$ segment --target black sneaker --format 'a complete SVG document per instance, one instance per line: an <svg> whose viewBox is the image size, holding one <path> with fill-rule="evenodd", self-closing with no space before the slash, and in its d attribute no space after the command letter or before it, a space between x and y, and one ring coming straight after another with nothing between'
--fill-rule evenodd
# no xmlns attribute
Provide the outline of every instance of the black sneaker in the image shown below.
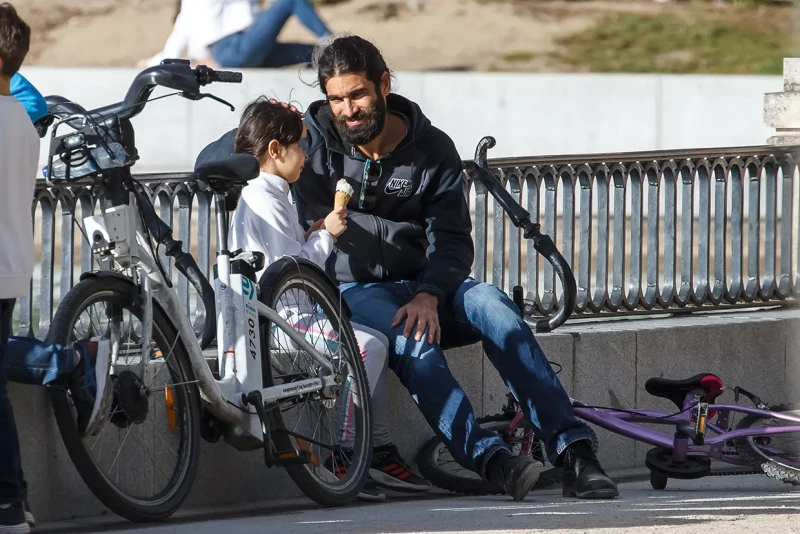
<svg viewBox="0 0 800 534"><path fill-rule="evenodd" d="M513 456L507 450L499 450L491 457L486 468L486 479L492 484L503 490L516 501L522 501L538 480L540 475L544 468L543 464L532 459L528 456Z"/></svg>
<svg viewBox="0 0 800 534"><path fill-rule="evenodd" d="M21 503L0 505L0 534L31 534L30 525L26 522L24 509Z"/></svg>
<svg viewBox="0 0 800 534"><path fill-rule="evenodd" d="M617 486L602 468L594 453L591 440L586 439L578 441L568 446L558 459L557 464L562 466L563 497L574 497L584 499L611 499L617 497L619 493Z"/></svg>
<svg viewBox="0 0 800 534"><path fill-rule="evenodd" d="M109 340L81 340L75 344L74 348L80 353L80 360L78 364L71 372L67 380L72 399L77 411L77 421L78 431L83 435L92 435L98 428L99 423L104 419L103 414L107 414L110 407L112 396L112 388L109 383L110 345Z"/></svg>
<svg viewBox="0 0 800 534"><path fill-rule="evenodd" d="M331 452L323 465L325 474L340 479L344 477L351 462L354 451L348 448L343 448L338 452ZM368 502L386 502L386 495L380 491L371 478L368 478L357 497L360 500ZM335 481L334 478L331 482Z"/></svg>
<svg viewBox="0 0 800 534"><path fill-rule="evenodd" d="M395 445L392 444L374 448L374 455L370 471L370 475L378 486L402 492L425 492L431 489L432 485L429 481L411 472L409 466L399 454Z"/></svg>

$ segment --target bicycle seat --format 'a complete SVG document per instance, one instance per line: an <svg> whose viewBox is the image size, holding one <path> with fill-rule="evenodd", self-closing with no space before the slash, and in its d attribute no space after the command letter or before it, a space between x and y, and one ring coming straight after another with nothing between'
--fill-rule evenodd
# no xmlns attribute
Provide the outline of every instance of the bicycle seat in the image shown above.
<svg viewBox="0 0 800 534"><path fill-rule="evenodd" d="M245 154L235 154L225 158L200 165L195 170L195 178L208 183L211 188L216 188L221 186L224 188L234 185L243 184L257 177L260 173L259 162L255 157Z"/></svg>
<svg viewBox="0 0 800 534"><path fill-rule="evenodd" d="M702 373L682 380L678 380L656 377L648 379L645 384L645 390L650 394L656 397L665 398L671 401L677 405L679 409L683 410L683 404L686 394L694 391L705 392L705 396L708 402L713 402L723 391L723 382L718 376L708 373Z"/></svg>

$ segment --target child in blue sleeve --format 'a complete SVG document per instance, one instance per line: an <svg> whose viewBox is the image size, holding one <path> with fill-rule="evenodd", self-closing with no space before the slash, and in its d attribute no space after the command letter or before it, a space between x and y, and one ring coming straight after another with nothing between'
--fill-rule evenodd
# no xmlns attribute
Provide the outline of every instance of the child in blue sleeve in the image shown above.
<svg viewBox="0 0 800 534"><path fill-rule="evenodd" d="M11 96L15 97L24 107L30 118L31 122L34 122L47 114L48 109L45 101L43 97L35 87L25 78L18 72L11 77L10 86L10 90Z"/></svg>

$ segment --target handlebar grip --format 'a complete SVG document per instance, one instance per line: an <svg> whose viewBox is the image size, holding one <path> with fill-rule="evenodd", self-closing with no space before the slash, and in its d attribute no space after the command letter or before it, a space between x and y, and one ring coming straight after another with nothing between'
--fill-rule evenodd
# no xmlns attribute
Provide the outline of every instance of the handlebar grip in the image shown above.
<svg viewBox="0 0 800 534"><path fill-rule="evenodd" d="M574 310L577 298L577 285L572 271L567 261L558 250L548 234L539 234L533 237L533 245L536 251L545 257L552 266L562 283L563 288L562 301L557 312L552 316L539 319L536 324L536 332L549 332L562 325L569 317Z"/></svg>
<svg viewBox="0 0 800 534"><path fill-rule="evenodd" d="M214 82L227 83L242 83L242 73L229 71L213 71L210 76L210 81Z"/></svg>

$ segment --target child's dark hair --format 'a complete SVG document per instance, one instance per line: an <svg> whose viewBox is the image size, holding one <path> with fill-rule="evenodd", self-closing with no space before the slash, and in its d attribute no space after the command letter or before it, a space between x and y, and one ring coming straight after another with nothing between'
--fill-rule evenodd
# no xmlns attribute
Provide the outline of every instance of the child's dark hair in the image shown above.
<svg viewBox="0 0 800 534"><path fill-rule="evenodd" d="M0 4L0 60L2 60L2 68L0 75L10 77L18 72L29 50L31 28L20 18L15 9L11 4L4 2Z"/></svg>
<svg viewBox="0 0 800 534"><path fill-rule="evenodd" d="M249 103L243 111L235 138L234 147L234 152L249 154L260 160L267 151L270 141L274 139L284 147L298 142L301 138L303 130L302 118L299 114L289 109L284 108L280 103L271 103L266 97L262 96Z"/></svg>

